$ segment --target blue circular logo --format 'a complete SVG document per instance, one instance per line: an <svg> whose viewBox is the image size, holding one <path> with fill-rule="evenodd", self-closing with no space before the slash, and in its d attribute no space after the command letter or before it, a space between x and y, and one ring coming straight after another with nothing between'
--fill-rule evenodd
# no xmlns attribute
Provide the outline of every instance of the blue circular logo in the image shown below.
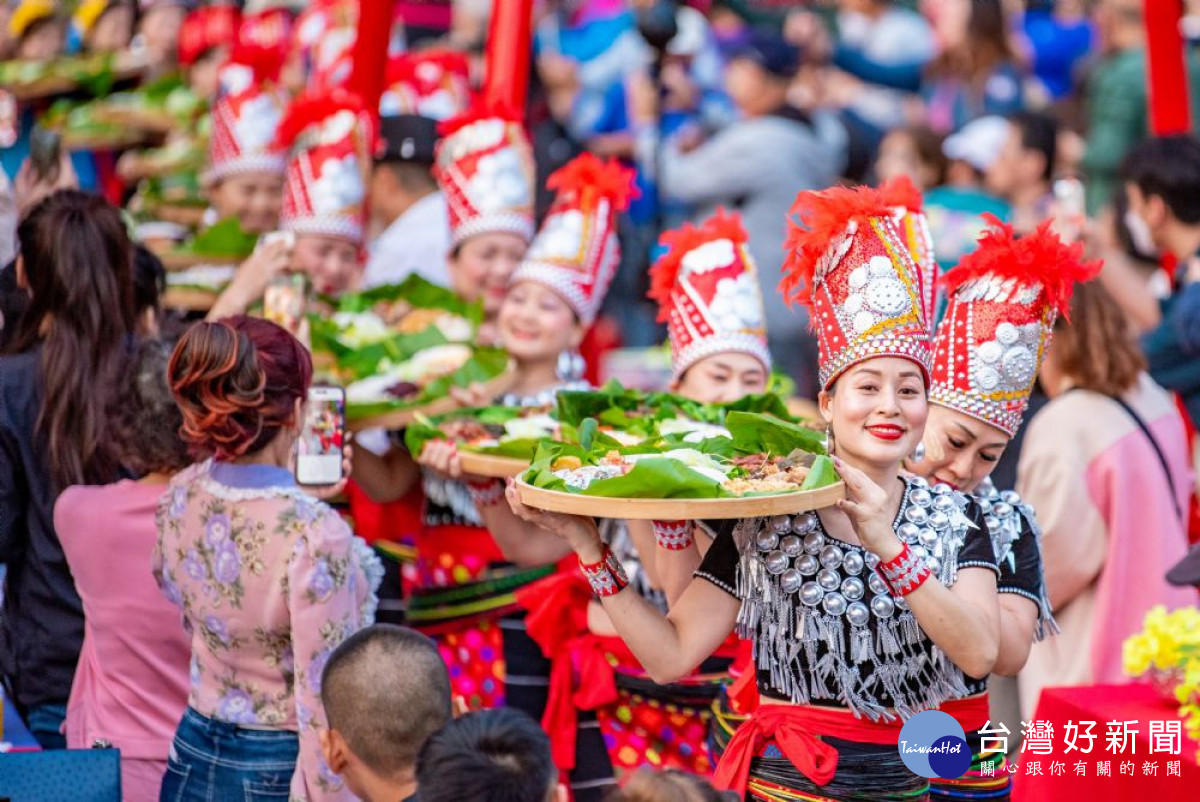
<svg viewBox="0 0 1200 802"><path fill-rule="evenodd" d="M965 734L959 722L948 714L941 711L932 710L918 713L912 717L903 725L899 737L898 749L903 762L910 771L925 778L957 779L970 769L972 756L965 739Z"/></svg>

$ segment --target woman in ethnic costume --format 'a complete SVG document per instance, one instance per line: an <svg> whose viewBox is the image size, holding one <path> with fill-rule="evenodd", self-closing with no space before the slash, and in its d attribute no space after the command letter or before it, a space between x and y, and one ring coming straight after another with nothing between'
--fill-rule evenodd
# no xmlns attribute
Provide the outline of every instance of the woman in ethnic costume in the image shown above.
<svg viewBox="0 0 1200 802"><path fill-rule="evenodd" d="M424 495L421 527L416 538L417 570L408 612L409 624L436 638L450 671L453 689L472 709L503 704L503 665L497 611L511 603L510 576L499 582L485 579L489 566L504 559L479 518L472 495L464 484L422 469L401 445L394 445L381 456L360 448L355 459L354 478L377 503L399 501L420 483ZM451 250L446 259L456 292L467 301L481 301L485 310L485 326L479 340L493 343L502 293L534 233L533 151L519 122L481 105L444 125L434 174L446 198L451 230Z"/></svg>
<svg viewBox="0 0 1200 802"><path fill-rule="evenodd" d="M994 673L1012 677L1024 666L1033 640L1042 638L1047 628L1056 632L1043 582L1039 531L1032 511L1010 488L999 493L989 477L1004 449L1021 424L1042 357L1049 346L1055 317L1067 311L1074 283L1093 278L1099 265L1082 261L1083 245L1064 245L1045 222L1034 232L1018 239L1010 226L996 222L980 239L978 248L942 279L949 294L947 311L935 334L929 417L924 437L925 457L907 462L910 471L939 487L974 494L983 510L999 566L1000 649ZM1012 777L1003 769L1003 754L980 755L980 734L968 731L967 739L975 754L970 771L958 780L931 780L931 799L1007 799ZM997 770L984 777L981 762L991 759ZM969 680L973 693L986 690L985 680Z"/></svg>
<svg viewBox="0 0 1200 802"><path fill-rule="evenodd" d="M929 337L912 262L882 196L872 189L801 193L795 209L805 227L791 231L785 283L788 293L809 304L821 346L821 413L830 426L832 450L848 489L845 501L819 512L718 524L716 538L695 578L666 616L626 590L625 574L589 519L538 512L521 504L514 488L507 495L515 513L568 539L618 632L658 682L682 676L719 646L733 629L753 640L761 705L733 737L717 770L716 783L753 799L910 800L927 794L928 782L905 769L896 748L900 725L917 711L941 706L969 730L979 729L988 715L982 696L966 699L965 676L990 673L999 645L994 559L979 507L961 493L931 491L921 482L902 479L900 462L919 443L927 413ZM907 521L930 525L936 536L923 544L900 528Z"/></svg>

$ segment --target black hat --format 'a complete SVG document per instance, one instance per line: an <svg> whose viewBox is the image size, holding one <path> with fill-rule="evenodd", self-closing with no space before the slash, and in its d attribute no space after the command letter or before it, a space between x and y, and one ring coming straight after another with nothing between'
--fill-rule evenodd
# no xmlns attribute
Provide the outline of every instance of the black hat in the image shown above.
<svg viewBox="0 0 1200 802"><path fill-rule="evenodd" d="M753 28L747 40L735 49L731 55L731 59L745 59L753 61L765 71L776 76L791 80L799 70L801 54L799 49L774 32Z"/></svg>
<svg viewBox="0 0 1200 802"><path fill-rule="evenodd" d="M436 121L417 115L399 115L381 118L380 140L375 157L376 162L412 162L432 165L435 159L435 148L438 138Z"/></svg>
<svg viewBox="0 0 1200 802"><path fill-rule="evenodd" d="M1167 572L1166 579L1170 584L1178 586L1185 586L1200 587L1200 544L1192 547L1184 558Z"/></svg>

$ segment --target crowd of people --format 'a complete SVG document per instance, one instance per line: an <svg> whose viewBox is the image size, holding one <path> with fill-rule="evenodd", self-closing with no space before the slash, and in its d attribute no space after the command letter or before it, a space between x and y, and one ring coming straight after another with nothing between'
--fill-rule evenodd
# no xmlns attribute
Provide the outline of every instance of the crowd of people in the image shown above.
<svg viewBox="0 0 1200 802"><path fill-rule="evenodd" d="M812 3L567 0L535 4L526 106L512 109L483 89L508 65L489 58L489 2L397 2L379 107L349 90L360 4L167 0L0 1L0 61L133 54L145 80L174 74L207 110L152 151L64 146L47 168L40 147L46 102L0 90L0 396L0 673L4 694L43 749L119 748L124 800L293 799L706 802L710 800L1007 799L1014 779L982 745L989 722L1031 722L1043 687L1125 682L1120 649L1152 608L1196 606L1200 575L1195 426L1200 422L1200 138L1150 135L1145 13L1141 0L826 0ZM670 349L663 389L702 404L730 404L780 388L802 399L846 487L846 499L818 511L739 521L626 521L551 514L525 505L511 484L465 472L455 443L436 439L414 454L399 431L362 431L345 450L342 482L298 485L293 466L316 370L303 317L264 319L264 298L290 286L316 300L397 283L415 275L482 309L476 342L508 352L512 382L498 398L476 385L451 391L457 404L535 408L602 382L612 348ZM906 769L895 747L902 722L936 708L960 722L974 756L961 781L931 781ZM255 245L198 306L178 302L179 273L162 262L182 238L229 228ZM146 206L146 161L195 145L202 210L190 235ZM1200 100L1200 41L1184 37L1185 65Z"/></svg>

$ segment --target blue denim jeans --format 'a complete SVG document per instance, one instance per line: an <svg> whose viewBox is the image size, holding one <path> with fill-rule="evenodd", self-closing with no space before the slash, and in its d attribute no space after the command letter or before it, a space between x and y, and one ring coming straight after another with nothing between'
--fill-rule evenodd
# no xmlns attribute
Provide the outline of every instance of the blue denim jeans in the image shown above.
<svg viewBox="0 0 1200 802"><path fill-rule="evenodd" d="M249 729L203 716L189 707L185 712L173 741L160 794L160 802L209 802L213 800L255 802L286 801L299 750L298 735L291 731Z"/></svg>

